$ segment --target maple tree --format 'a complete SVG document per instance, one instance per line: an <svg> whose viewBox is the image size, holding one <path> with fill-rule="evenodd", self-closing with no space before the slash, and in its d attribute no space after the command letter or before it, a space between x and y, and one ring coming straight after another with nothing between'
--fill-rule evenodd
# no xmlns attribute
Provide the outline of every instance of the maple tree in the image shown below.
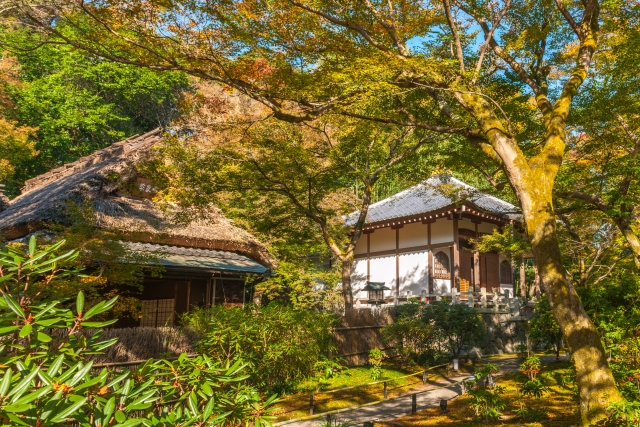
<svg viewBox="0 0 640 427"><path fill-rule="evenodd" d="M601 8L615 15L618 2L601 4L596 0L570 1L554 0L485 1L444 0L440 2L296 0L285 2L240 1L207 3L146 1L91 2L56 0L41 4L4 0L13 7L3 9L16 18L5 25L27 22L36 29L31 40L22 41L20 48L31 49L46 42L63 42L111 60L161 70L177 70L234 88L270 108L273 117L291 123L310 122L327 115L400 126L453 136L463 144L477 148L501 167L521 206L528 238L554 315L574 358L580 395L582 423L588 425L605 416L608 403L620 400L598 333L585 311L572 283L565 274L557 237L553 187L567 147L567 124L572 102L587 77L600 37Z"/></svg>

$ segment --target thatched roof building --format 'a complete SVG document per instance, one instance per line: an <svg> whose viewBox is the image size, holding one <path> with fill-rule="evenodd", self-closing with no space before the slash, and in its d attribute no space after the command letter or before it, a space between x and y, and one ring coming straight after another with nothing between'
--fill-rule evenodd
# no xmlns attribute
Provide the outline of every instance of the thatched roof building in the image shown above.
<svg viewBox="0 0 640 427"><path fill-rule="evenodd" d="M23 193L10 202L0 214L0 236L4 240L16 239L45 228L52 223L68 225L71 220L69 213L70 204L82 205L88 203L94 208L95 226L122 232L132 241L235 252L246 255L266 266L271 266L272 260L264 246L249 233L237 227L214 206L206 214L206 218L184 223L172 221L148 199L132 197L123 194L122 187L135 182L137 177L136 163L149 157L152 147L162 139L162 129L156 129L148 133L119 142L85 157L27 181Z"/></svg>
<svg viewBox="0 0 640 427"><path fill-rule="evenodd" d="M0 200L0 233L0 241L18 239L36 231L49 228L51 224L70 225L77 219L72 212L78 211L77 206L90 207L91 221L95 227L116 231L120 238L134 245L131 249L162 253L161 260L168 270L197 272L207 283L203 288L203 301L215 302L215 285L211 283L212 275L228 272L240 281L242 274L263 274L273 267L273 260L264 246L253 236L235 225L213 206L196 220L184 222L161 210L148 198L153 183L140 175L136 168L139 163L152 155L152 148L162 140L162 129L156 129L143 135L132 137L27 181L23 193L7 204ZM187 295L187 310L191 298Z"/></svg>

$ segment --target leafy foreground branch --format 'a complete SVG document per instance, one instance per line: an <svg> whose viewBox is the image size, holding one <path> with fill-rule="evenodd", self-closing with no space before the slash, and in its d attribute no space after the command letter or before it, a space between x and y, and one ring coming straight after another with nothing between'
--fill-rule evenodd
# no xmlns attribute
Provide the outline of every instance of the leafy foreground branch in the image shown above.
<svg viewBox="0 0 640 427"><path fill-rule="evenodd" d="M238 362L222 365L203 355L191 358L184 353L175 361L151 360L134 370L103 369L98 372L89 357L116 343L116 339L100 340L100 331L88 339L76 333L83 327L101 329L112 322L97 320L112 308L117 298L101 302L85 310L83 293L78 294L74 310L64 307L57 301L28 306L28 287L23 285L17 295L11 295L6 287L0 300L0 419L2 425L44 426L63 425L75 422L82 426L154 426L229 425L248 424L257 426L268 425L275 395L264 402L256 390L244 382L249 376L241 374L245 366ZM13 247L0 252L0 281L7 281L18 276L27 281L37 282L58 272L58 266L74 254L55 255L58 246L38 251L33 237L27 253Z"/></svg>

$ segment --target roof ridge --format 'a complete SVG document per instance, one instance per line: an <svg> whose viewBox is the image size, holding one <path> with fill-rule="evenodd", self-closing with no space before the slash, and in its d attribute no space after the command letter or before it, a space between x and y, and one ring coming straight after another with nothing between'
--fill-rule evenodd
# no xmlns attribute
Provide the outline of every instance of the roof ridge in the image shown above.
<svg viewBox="0 0 640 427"><path fill-rule="evenodd" d="M149 139L162 133L162 128L159 127L142 135L133 135L121 141L116 142L102 149L95 151L88 155L37 176L26 181L22 191L22 195L53 181L66 177L87 167L103 162L108 161L128 153L136 148L133 144L138 144L146 142L153 142L159 138Z"/></svg>

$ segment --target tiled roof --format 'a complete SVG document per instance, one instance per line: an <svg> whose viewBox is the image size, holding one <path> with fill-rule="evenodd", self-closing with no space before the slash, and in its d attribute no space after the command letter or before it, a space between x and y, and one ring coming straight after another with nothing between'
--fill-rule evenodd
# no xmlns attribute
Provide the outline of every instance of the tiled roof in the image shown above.
<svg viewBox="0 0 640 427"><path fill-rule="evenodd" d="M366 224L398 218L427 213L441 209L456 203L466 202L472 204L485 211L501 215L518 213L519 209L512 204L485 193L449 175L435 175L417 185L371 205L368 212ZM358 216L358 212L354 212L347 217L346 221L347 225L354 225Z"/></svg>
<svg viewBox="0 0 640 427"><path fill-rule="evenodd" d="M233 252L216 250L202 249L143 243L120 242L133 251L149 254L154 254L160 264L166 267L184 267L211 270L215 270L234 271L248 273L265 274L269 269L245 256Z"/></svg>

